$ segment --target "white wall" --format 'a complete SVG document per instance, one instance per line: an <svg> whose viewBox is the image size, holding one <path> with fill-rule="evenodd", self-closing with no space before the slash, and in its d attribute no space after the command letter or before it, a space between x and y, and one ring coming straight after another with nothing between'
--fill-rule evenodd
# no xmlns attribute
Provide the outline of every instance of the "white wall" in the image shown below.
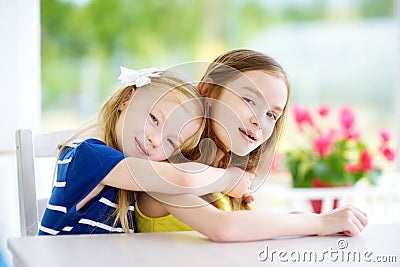
<svg viewBox="0 0 400 267"><path fill-rule="evenodd" d="M1 184L0 205L0 250L9 265L11 259L6 244L7 237L20 235L19 224L17 187L14 132L18 128L30 128L35 130L39 129L40 113L40 43L40 0L0 0L0 33L1 37L0 46L0 119L0 178Z"/></svg>
<svg viewBox="0 0 400 267"><path fill-rule="evenodd" d="M39 124L40 114L40 9L40 0L29 0L31 1L17 0L12 1L0 0L0 30L1 34L0 51L1 58L0 65L0 85L1 95L0 102L1 120L0 143L0 151L10 151L14 150L14 130L21 127L37 128Z"/></svg>

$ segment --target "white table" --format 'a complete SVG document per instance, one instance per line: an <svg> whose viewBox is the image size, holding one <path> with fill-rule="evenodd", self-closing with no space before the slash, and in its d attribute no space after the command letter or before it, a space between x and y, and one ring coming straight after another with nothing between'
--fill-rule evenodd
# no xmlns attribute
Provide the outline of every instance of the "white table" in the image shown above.
<svg viewBox="0 0 400 267"><path fill-rule="evenodd" d="M13 256L15 266L97 266L199 266L206 267L217 266L230 267L234 266L277 265L284 265L280 261L286 260L295 266L315 265L314 258L309 259L311 254L316 255L323 265L350 266L400 266L400 224L390 224L386 225L369 225L358 237L346 237L342 236L285 238L253 242L219 243L210 241L197 232L149 233L103 235L51 236L12 238L8 240L8 246ZM378 256L387 256L382 259L397 261L394 263L374 263ZM293 262L292 257L300 254L302 258L300 262ZM358 258L354 256L353 252L360 255L360 263L352 262ZM364 259L370 259L372 262L365 262ZM346 255L343 262L341 254ZM347 248L339 248L343 245ZM307 255L304 261L303 255Z"/></svg>

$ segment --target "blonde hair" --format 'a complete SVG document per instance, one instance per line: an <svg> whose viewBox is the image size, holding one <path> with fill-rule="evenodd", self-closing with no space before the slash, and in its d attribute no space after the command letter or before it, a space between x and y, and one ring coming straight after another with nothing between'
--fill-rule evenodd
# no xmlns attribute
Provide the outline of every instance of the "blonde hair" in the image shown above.
<svg viewBox="0 0 400 267"><path fill-rule="evenodd" d="M151 77L151 83L139 88L132 86L127 86L122 88L117 91L103 103L97 118L96 127L100 134L99 138L108 146L119 150L117 138L116 125L121 112L119 108L122 103L131 97L133 90L150 90L160 85L170 88L164 94L173 93L178 103L183 103L182 95L196 105L190 109L194 116L201 119L200 127L196 134L184 142L180 149L184 151L193 149L198 143L205 127L204 114L204 108L201 96L196 86L179 78L177 73L162 71L159 77ZM131 215L128 211L129 205L132 201L133 195L130 191L122 189L117 189L117 208L110 218L115 217L114 221L114 225L121 224L124 232L129 233L129 229L134 227L134 222L133 218L127 218ZM75 135L62 146L60 150L66 145L71 143L81 133L93 127L88 127Z"/></svg>
<svg viewBox="0 0 400 267"><path fill-rule="evenodd" d="M247 171L255 172L258 163L266 159L269 153L275 153L282 132L287 110L287 105L290 93L290 84L286 73L278 62L272 58L262 53L256 51L245 49L238 49L226 52L214 60L209 66L202 78L201 82L205 82L210 81L207 92L205 96L211 98L218 99L222 92L226 83L237 78L241 73L254 70L261 70L284 81L288 91L288 97L281 116L277 121L271 137L257 148L245 156L239 156L229 152L222 142L216 135L212 120L209 116L206 119L206 128L201 138L209 138L215 143L214 152L212 148L199 150L192 152L191 156L207 158L215 154L215 148L223 151L224 155L218 164L218 167L226 168L229 166L234 166L239 167ZM212 202L215 206L223 210L228 211L240 209L251 209L251 207L239 199L225 196L220 193L215 193L204 196L205 198ZM203 155L207 152L207 156Z"/></svg>

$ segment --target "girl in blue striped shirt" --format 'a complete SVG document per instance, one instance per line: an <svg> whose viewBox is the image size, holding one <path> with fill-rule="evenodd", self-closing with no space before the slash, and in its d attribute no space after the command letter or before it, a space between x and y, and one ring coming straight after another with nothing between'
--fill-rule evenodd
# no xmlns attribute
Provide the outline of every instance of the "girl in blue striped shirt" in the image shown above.
<svg viewBox="0 0 400 267"><path fill-rule="evenodd" d="M77 143L77 139L82 132L73 137L62 146L57 165L57 175L49 202L39 228L39 235L110 233L134 232L134 199L132 191L146 191L173 194L181 194L188 193L198 195L221 191L228 191L235 196L240 196L247 192L253 175L248 174L231 190L241 172L238 168L231 168L227 171L193 162L188 162L175 165L163 162L180 148L183 151L192 149L198 144L200 136L204 128L204 112L201 97L196 87L181 79L171 72L148 69L137 71L121 68L120 80L126 85L108 99L101 108L95 127L99 134L93 138L87 138Z"/></svg>

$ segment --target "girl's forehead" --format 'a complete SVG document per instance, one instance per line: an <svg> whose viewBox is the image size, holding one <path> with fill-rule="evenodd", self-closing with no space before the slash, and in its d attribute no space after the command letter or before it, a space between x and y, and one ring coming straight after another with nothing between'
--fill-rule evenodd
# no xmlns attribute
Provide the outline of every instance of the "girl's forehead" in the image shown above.
<svg viewBox="0 0 400 267"><path fill-rule="evenodd" d="M172 90L164 94L159 96L157 100L153 103L155 107L159 106L168 107L179 106L183 106L186 100L187 102L188 98L183 95L183 94L176 91L177 90L173 91Z"/></svg>
<svg viewBox="0 0 400 267"><path fill-rule="evenodd" d="M173 118L177 116L183 117L179 115L184 115L188 118L201 116L203 115L202 108L202 103L200 99L193 98L189 98L179 91L175 91L164 95L158 99L158 101L153 105L152 110L158 110L164 112L165 117L170 116Z"/></svg>
<svg viewBox="0 0 400 267"><path fill-rule="evenodd" d="M152 109L159 109L167 111L172 111L172 110L177 108L182 105L181 104L181 103L175 99L175 98L168 94L168 95L161 96L154 104Z"/></svg>
<svg viewBox="0 0 400 267"><path fill-rule="evenodd" d="M188 98L182 91L186 90L183 88L175 87L171 85L162 84L158 83L152 83L148 89L146 89L148 94L152 96L155 100L154 104L155 104L160 101L174 101L179 104L188 99Z"/></svg>
<svg viewBox="0 0 400 267"><path fill-rule="evenodd" d="M262 100L265 104L270 105L278 105L281 109L285 106L288 94L288 89L285 82L283 78L276 75L272 75L263 70L253 70L244 72L239 75L234 79L226 83L224 86L225 89L241 96L244 94Z"/></svg>
<svg viewBox="0 0 400 267"><path fill-rule="evenodd" d="M157 84L150 84L150 86L146 86L142 88L136 89L136 91L133 96L133 99L136 101L151 107L163 102L170 101L170 102L174 101L177 103L179 102L171 95L175 94L171 88L163 85Z"/></svg>

